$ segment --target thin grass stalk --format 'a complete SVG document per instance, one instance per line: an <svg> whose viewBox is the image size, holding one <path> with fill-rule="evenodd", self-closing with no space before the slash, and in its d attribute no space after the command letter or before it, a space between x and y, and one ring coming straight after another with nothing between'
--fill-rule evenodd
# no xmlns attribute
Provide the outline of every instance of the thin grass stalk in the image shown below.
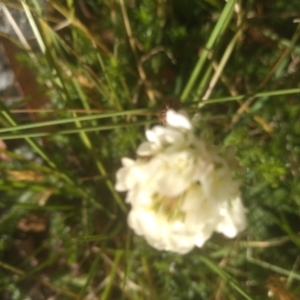
<svg viewBox="0 0 300 300"><path fill-rule="evenodd" d="M277 273L288 277L292 275L293 279L300 280L300 274L290 271L287 270L272 264L266 262L252 257L253 256L247 256L247 261L254 264L259 266L265 269L267 269Z"/></svg>
<svg viewBox="0 0 300 300"><path fill-rule="evenodd" d="M44 28L47 28L47 31L54 37L53 41L57 41L69 54L73 55L76 59L83 67L82 71L84 72L95 85L95 86L100 93L101 94L109 99L113 100L113 97L109 92L107 88L102 82L100 78L86 65L85 61L82 60L82 57L77 54L71 46L67 44L67 42L62 39L44 20L40 19L40 23L42 23Z"/></svg>
<svg viewBox="0 0 300 300"><path fill-rule="evenodd" d="M11 127L5 128L0 128L0 133L16 131L27 129L42 127L52 125L58 125L63 124L72 123L77 120L80 121L96 120L97 119L115 117L119 116L147 114L151 113L151 109L139 109L135 110L131 110L127 111L117 112L102 114L98 114L66 119L41 122L33 124L17 125ZM240 100L244 99L248 97L256 97L254 98L268 97L284 95L295 94L300 93L300 88L295 88L293 89L279 90L262 92L251 95L242 95L223 97L221 98L209 99L204 102L199 103L199 107L202 107L204 105ZM111 129L115 128L116 125L112 125ZM96 130L101 130L101 127L97 127ZM51 134L50 132L46 134ZM102 130L106 130L106 128Z"/></svg>
<svg viewBox="0 0 300 300"><path fill-rule="evenodd" d="M211 270L217 274L222 278L228 282L240 295L244 297L244 299L250 300L254 300L255 299L251 297L251 295L246 292L227 272L222 269L207 257L201 256L201 261L208 266Z"/></svg>
<svg viewBox="0 0 300 300"><path fill-rule="evenodd" d="M82 288L79 294L80 295L80 299L84 299L85 295L86 297L86 292L89 285L93 279L93 278L98 270L99 270L99 266L100 260L102 256L102 252L100 249L97 254L90 268L88 273L86 282Z"/></svg>
<svg viewBox="0 0 300 300"><path fill-rule="evenodd" d="M122 107L116 93L115 93L112 82L110 78L110 76L108 76L108 72L107 71L101 55L98 51L96 55L96 56L103 72L105 78L108 84L110 90L113 96L113 104L116 110L118 111L122 110Z"/></svg>
<svg viewBox="0 0 300 300"><path fill-rule="evenodd" d="M122 124L122 123L110 125L105 125L94 127L82 127L74 129L70 129L54 131L49 131L30 133L27 132L19 134L14 134L0 135L0 139L5 140L9 140L22 138L26 138L50 136L70 134L80 134L81 132L85 133L88 132L92 132L99 131L116 129L129 127L134 126L144 126L151 123L150 121L142 121L140 122L130 123L126 123ZM157 121L152 121L155 122Z"/></svg>
<svg viewBox="0 0 300 300"><path fill-rule="evenodd" d="M40 32L39 28L38 28L31 11L27 3L27 1L25 2L22 0L21 3L23 7L24 11L32 29L36 38L42 53L45 54L46 52L46 47L44 42L40 34Z"/></svg>
<svg viewBox="0 0 300 300"><path fill-rule="evenodd" d="M187 99L190 95L191 91L193 88L195 83L201 72L205 62L209 54L212 50L215 43L217 39L223 31L224 29L224 25L228 24L228 19L227 21L228 16L232 14L234 8L235 0L228 0L209 38L204 50L203 50L199 59L190 77L180 98L183 102L187 100Z"/></svg>
<svg viewBox="0 0 300 300"><path fill-rule="evenodd" d="M213 70L213 63L211 63L207 68L200 82L197 90L197 94L194 98L195 102L199 99L201 99L201 97L204 93L205 89L207 89L208 83L211 77Z"/></svg>
<svg viewBox="0 0 300 300"><path fill-rule="evenodd" d="M57 120L55 120L40 122L32 124L17 125L12 127L4 128L0 128L0 133L15 131L23 130L27 129L36 128L55 125L59 125L64 124L73 123L77 121L81 122L82 121L93 121L95 120L116 117L120 117L134 115L145 115L150 113L151 111L148 109L135 109L137 110L133 110L123 111L119 112L105 113L75 117Z"/></svg>
<svg viewBox="0 0 300 300"><path fill-rule="evenodd" d="M296 259L296 260L293 266L291 272L290 270L290 274L287 279L286 286L288 288L292 285L294 277L293 274L294 276L295 271L299 268L300 262L300 257L299 255Z"/></svg>
<svg viewBox="0 0 300 300"><path fill-rule="evenodd" d="M202 98L202 100L207 100L210 96L212 92L226 65L233 51L238 38L241 32L240 28L235 34L231 40L226 48L218 66L210 82L207 90L205 94ZM202 91L198 89L196 93L196 98L200 96L199 92Z"/></svg>
<svg viewBox="0 0 300 300"><path fill-rule="evenodd" d="M102 69L106 80L107 82L112 95L113 95L113 105L114 105L116 110L118 111L122 111L123 109L118 96L113 87L113 84L111 79L110 76L109 76L101 55L98 51L97 54L97 58ZM132 138L132 137L128 128L127 130L128 136L129 136L132 147L135 150L136 147L135 142Z"/></svg>
<svg viewBox="0 0 300 300"><path fill-rule="evenodd" d="M49 166L55 169L56 169L56 165L55 164L47 155L44 151L36 142L31 139L27 137L25 137L25 139L27 142L33 149L37 154L47 162ZM6 120L12 125L15 127L16 125L17 127L17 123L14 118L10 113L2 102L0 102L0 107L1 113Z"/></svg>
<svg viewBox="0 0 300 300"><path fill-rule="evenodd" d="M77 28L84 33L86 37L90 40L92 44L96 44L103 52L106 55L111 56L112 54L103 43L96 38L89 30L88 28L77 19L76 18L72 18L68 10L61 6L57 3L55 1L49 0L49 2L53 7L54 8L68 20L72 23L71 24Z"/></svg>
<svg viewBox="0 0 300 300"><path fill-rule="evenodd" d="M98 299L103 300L104 300L108 299L109 293L112 287L113 283L115 277L117 272L117 268L118 266L123 253L123 251L116 251L115 258L113 264L113 266L109 275L109 280L100 298Z"/></svg>
<svg viewBox="0 0 300 300"><path fill-rule="evenodd" d="M293 36L289 47L285 49L280 57L277 61L273 66L265 78L264 78L256 89L255 92L257 92L267 85L267 84L279 68L284 65L285 61L287 57L292 51L293 47L296 43L300 36L300 24L298 24L297 28ZM232 123L236 123L244 112L246 112L255 99L255 98L251 97L245 101L240 107L237 111L235 116L233 117L232 122Z"/></svg>
<svg viewBox="0 0 300 300"><path fill-rule="evenodd" d="M232 101L240 100L251 97L257 98L264 97L278 96L282 95L295 94L300 93L300 88L293 88L295 89L291 89L272 91L261 92L251 95L242 95L225 97L213 99L209 99L203 102L199 103L199 107L201 107L204 105Z"/></svg>
<svg viewBox="0 0 300 300"><path fill-rule="evenodd" d="M51 283L41 279L37 279L42 285L47 286L53 290L59 293L66 295L75 299L79 299L79 297L78 295L74 293L63 289L52 284ZM21 276L25 275L25 272L22 270L10 265L0 261L0 267L13 273L19 276ZM0 291L2 290L0 287Z"/></svg>
<svg viewBox="0 0 300 300"><path fill-rule="evenodd" d="M72 179L67 175L63 172L59 171L58 167L56 165L49 157L45 152L38 144L37 142L32 139L31 138L31 137L25 135L23 137L26 141L37 154L43 159L47 162L50 167L60 172L61 176L68 185L73 186L75 191L77 191L80 195L88 198L91 203L100 209L105 211L107 212L108 211L94 199L89 195L82 189L74 183ZM16 126L17 126L17 123L14 118L10 113L2 102L0 102L0 107L1 113L11 125Z"/></svg>
<svg viewBox="0 0 300 300"><path fill-rule="evenodd" d="M125 4L124 0L119 0L119 2L121 9L124 23L129 42L131 48L135 59L139 76L142 82L145 86L147 95L149 99L152 103L156 103L155 95L154 93L149 86L149 84L147 81L147 76L142 63L141 62L138 56L136 44L132 31Z"/></svg>
<svg viewBox="0 0 300 300"><path fill-rule="evenodd" d="M71 103L71 98L69 94L68 88L66 85L62 75L60 67L57 64L57 59L56 52L59 51L58 44L56 43L52 43L56 46L55 48L51 47L52 40L53 38L55 42L55 37L51 33L47 31L47 27L42 26L42 30L43 34L40 34L46 42L49 62L49 65L52 66L55 71L59 83L62 87L64 92L63 95L66 99L64 100ZM95 161L97 167L101 175L106 176L107 173L103 165L95 154L94 149L90 140L86 133L82 128L81 122L77 118L77 114L73 112L74 121L76 126L79 130L78 132L81 140L83 144L91 153ZM105 181L108 188L112 194L114 198L122 210L125 212L126 208L122 200L119 195L115 190L113 185L111 181L107 178ZM41 25L45 24L42 21Z"/></svg>

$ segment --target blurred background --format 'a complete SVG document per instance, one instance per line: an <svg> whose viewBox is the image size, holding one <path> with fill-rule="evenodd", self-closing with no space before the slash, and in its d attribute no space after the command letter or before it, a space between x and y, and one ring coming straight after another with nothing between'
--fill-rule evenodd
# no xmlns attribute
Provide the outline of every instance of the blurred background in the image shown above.
<svg viewBox="0 0 300 300"><path fill-rule="evenodd" d="M300 51L300 13L298 0L291 1L177 0L51 0L47 1L29 0L20 1L4 0L0 4L0 299L52 300L65 299L151 299L155 300L208 299L269 299L287 300L300 299L300 221L299 217L300 193L300 124L299 73ZM203 247L183 256L155 250L128 228L126 218L130 208L124 201L125 195L114 191L115 177L122 157L136 158L135 150L144 137L145 129L159 122L157 116L170 99L178 101L197 121L197 131L218 146L224 155L233 148L242 169L233 175L240 181L244 204L247 208L248 228L232 241L216 233Z"/></svg>

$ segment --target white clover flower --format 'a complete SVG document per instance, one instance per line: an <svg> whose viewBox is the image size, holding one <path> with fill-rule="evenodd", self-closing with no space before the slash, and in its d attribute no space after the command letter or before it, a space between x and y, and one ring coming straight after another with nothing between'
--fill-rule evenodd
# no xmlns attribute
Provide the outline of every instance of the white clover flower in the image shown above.
<svg viewBox="0 0 300 300"><path fill-rule="evenodd" d="M119 191L127 191L126 202L131 204L131 210L128 217L128 224L134 230L136 234L144 237L150 245L157 249L176 252L183 254L189 252L195 246L202 247L215 230L230 238L234 237L245 228L245 211L239 193L239 184L232 179L231 172L227 163L216 151L205 142L195 136L193 126L191 122L184 112L176 112L169 109L166 114L166 126L155 126L146 132L147 141L142 143L137 149L138 159L134 160L127 158L122 159L123 166L117 173L117 182L115 188Z"/></svg>

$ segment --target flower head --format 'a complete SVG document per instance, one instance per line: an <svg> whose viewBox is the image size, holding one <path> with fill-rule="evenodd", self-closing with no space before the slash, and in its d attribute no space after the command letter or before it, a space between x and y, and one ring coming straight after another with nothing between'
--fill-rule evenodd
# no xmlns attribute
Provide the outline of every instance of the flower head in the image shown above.
<svg viewBox="0 0 300 300"><path fill-rule="evenodd" d="M195 246L201 247L214 231L219 232L230 238L235 237L245 226L245 210L239 195L239 187L237 182L232 179L231 172L227 163L217 152L204 141L196 137L192 123L185 113L168 110L166 114L166 126L155 126L146 132L147 141L143 142L137 149L138 159L134 160L127 158L122 159L123 166L117 173L116 191L127 191L126 202L131 204L131 210L128 217L128 223L137 235L143 236L149 244L157 249L171 251L184 254L190 251Z"/></svg>

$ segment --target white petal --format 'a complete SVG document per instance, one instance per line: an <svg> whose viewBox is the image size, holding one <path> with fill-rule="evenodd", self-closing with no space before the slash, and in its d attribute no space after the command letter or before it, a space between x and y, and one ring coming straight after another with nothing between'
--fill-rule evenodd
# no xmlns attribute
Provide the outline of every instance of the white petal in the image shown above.
<svg viewBox="0 0 300 300"><path fill-rule="evenodd" d="M137 154L142 157L145 156L151 156L153 153L152 144L148 142L144 142L141 144L140 145L137 150Z"/></svg>
<svg viewBox="0 0 300 300"><path fill-rule="evenodd" d="M166 195L170 197L175 197L183 193L189 185L190 183L183 178L179 176L175 176L171 172L167 173L162 173L158 175L161 175L155 183L154 190L163 195Z"/></svg>
<svg viewBox="0 0 300 300"><path fill-rule="evenodd" d="M245 214L245 210L242 203L241 199L238 197L232 201L228 204L228 208L224 211L222 213L223 216L216 229L216 231L220 232L227 236L227 237L231 238L235 237L238 233L239 232L245 229L246 225Z"/></svg>
<svg viewBox="0 0 300 300"><path fill-rule="evenodd" d="M185 235L180 235L172 234L170 240L169 245L170 243L170 251L175 252L181 254L185 254L189 252L193 249L195 245L193 237Z"/></svg>
<svg viewBox="0 0 300 300"><path fill-rule="evenodd" d="M212 226L207 226L201 230L200 229L194 239L195 245L198 247L202 247L206 241L210 238L214 230L214 227Z"/></svg>
<svg viewBox="0 0 300 300"><path fill-rule="evenodd" d="M204 191L207 197L213 201L220 204L236 197L239 193L238 182L236 182L232 179L230 171L226 165L222 165L223 161L217 161L212 164L207 168L206 172L203 172L201 180L200 179Z"/></svg>
<svg viewBox="0 0 300 300"><path fill-rule="evenodd" d="M124 167L128 167L134 165L135 161L129 158L125 157L124 156L121 160L122 164Z"/></svg>
<svg viewBox="0 0 300 300"><path fill-rule="evenodd" d="M158 141L157 134L156 136L155 131L151 130L146 130L146 133L145 134L148 141L151 142L157 143Z"/></svg>
<svg viewBox="0 0 300 300"><path fill-rule="evenodd" d="M116 176L116 182L115 189L118 191L124 191L129 190L133 188L138 185L140 185L148 180L148 175L144 167L145 163L142 161L137 161L135 162L123 157L122 162L125 166L118 170Z"/></svg>
<svg viewBox="0 0 300 300"><path fill-rule="evenodd" d="M188 130L192 129L192 125L189 119L184 115L173 110L168 110L166 114L166 120L167 124L174 127L188 129Z"/></svg>
<svg viewBox="0 0 300 300"><path fill-rule="evenodd" d="M147 191L141 190L136 188L129 191L126 200L126 202L131 204L133 209L136 209L149 210L149 206L151 209L152 202L152 198Z"/></svg>
<svg viewBox="0 0 300 300"><path fill-rule="evenodd" d="M126 179L128 170L124 167L120 169L119 169L116 175L117 183L116 181L115 188L116 190L121 192L123 191L127 191L128 189L126 182Z"/></svg>
<svg viewBox="0 0 300 300"><path fill-rule="evenodd" d="M134 230L137 235L144 235L148 234L153 235L159 234L158 228L152 213L148 212L144 210L134 209L132 209L129 214L128 219L128 225Z"/></svg>

